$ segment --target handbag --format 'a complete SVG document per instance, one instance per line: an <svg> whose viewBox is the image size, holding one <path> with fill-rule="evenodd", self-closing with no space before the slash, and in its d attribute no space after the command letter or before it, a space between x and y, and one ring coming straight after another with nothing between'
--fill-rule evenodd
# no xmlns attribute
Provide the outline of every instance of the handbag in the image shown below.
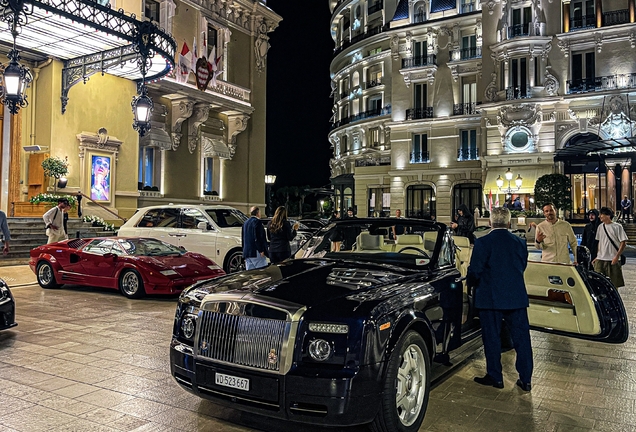
<svg viewBox="0 0 636 432"><path fill-rule="evenodd" d="M603 224L603 228L610 242L618 252L619 249L612 239L607 230L605 226L605 224ZM620 257L620 262L621 266L624 266L626 262L626 258L622 253Z"/></svg>

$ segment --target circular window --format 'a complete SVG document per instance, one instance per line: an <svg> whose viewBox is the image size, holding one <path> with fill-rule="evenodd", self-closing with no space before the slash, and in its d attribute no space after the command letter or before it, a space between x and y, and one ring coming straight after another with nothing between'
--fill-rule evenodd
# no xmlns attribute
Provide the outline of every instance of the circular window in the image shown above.
<svg viewBox="0 0 636 432"><path fill-rule="evenodd" d="M510 141L511 145L515 148L524 148L528 143L528 135L524 132L516 132L511 136Z"/></svg>

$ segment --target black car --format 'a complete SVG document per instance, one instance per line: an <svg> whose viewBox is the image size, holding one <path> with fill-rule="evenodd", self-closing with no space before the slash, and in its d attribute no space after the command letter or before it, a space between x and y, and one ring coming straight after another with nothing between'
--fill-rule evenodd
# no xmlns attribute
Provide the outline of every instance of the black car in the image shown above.
<svg viewBox="0 0 636 432"><path fill-rule="evenodd" d="M0 279L0 330L4 330L15 326L18 324L15 321L15 302L11 292L6 284L4 280Z"/></svg>
<svg viewBox="0 0 636 432"><path fill-rule="evenodd" d="M261 269L242 272L193 285L182 293L177 306L171 346L171 374L183 388L201 397L232 408L300 422L336 426L370 423L376 431L416 431L422 423L427 406L434 360L445 364L479 345L480 324L472 302L473 297L462 281L472 252L467 238L453 236L444 224L430 221L401 219L405 231L395 241L389 240L392 219L352 219L335 222L317 232L300 250L304 257ZM529 262L525 277L530 303L528 313L533 329L613 344L627 341L628 321L620 296L607 278L580 266ZM332 239L355 234L351 250L333 252Z"/></svg>

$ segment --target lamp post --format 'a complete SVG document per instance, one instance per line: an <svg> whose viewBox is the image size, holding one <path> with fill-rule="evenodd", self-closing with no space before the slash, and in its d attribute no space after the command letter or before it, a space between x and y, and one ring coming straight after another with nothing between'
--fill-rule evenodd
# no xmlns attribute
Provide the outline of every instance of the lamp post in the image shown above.
<svg viewBox="0 0 636 432"><path fill-rule="evenodd" d="M20 108L25 108L28 104L25 90L32 81L32 75L29 69L25 66L19 63L21 58L16 47L16 39L21 30L22 26L26 24L28 20L28 16L33 12L32 8L26 7L23 0L9 0L0 2L4 12L0 18L8 24L13 40L13 47L7 55L10 63L4 67L2 74L2 91L1 102L7 106L11 114L17 114Z"/></svg>
<svg viewBox="0 0 636 432"><path fill-rule="evenodd" d="M276 175L270 175L272 174L268 175L265 175L266 193L266 216L270 217L272 215L271 208L271 189L276 179Z"/></svg>
<svg viewBox="0 0 636 432"><path fill-rule="evenodd" d="M155 54L150 43L153 40L155 29L151 21L143 21L135 31L133 47L137 54L137 64L141 72L142 78L137 87L138 96L134 96L131 104L134 116L133 129L137 131L142 138L151 128L151 124L150 117L154 107L152 99L148 96L145 78L152 65L152 59Z"/></svg>
<svg viewBox="0 0 636 432"><path fill-rule="evenodd" d="M497 188L498 186L499 190L508 195L511 195L515 192L521 189L523 179L519 173L515 181L516 188L512 188L511 183L514 176L509 167L504 175L506 180L508 184L508 188L503 188L504 184L504 178L503 180L500 174L496 180Z"/></svg>

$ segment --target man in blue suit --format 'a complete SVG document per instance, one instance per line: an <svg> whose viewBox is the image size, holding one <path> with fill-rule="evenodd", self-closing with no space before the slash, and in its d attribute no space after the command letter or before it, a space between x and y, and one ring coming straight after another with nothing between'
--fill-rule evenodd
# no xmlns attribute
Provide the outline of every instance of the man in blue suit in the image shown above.
<svg viewBox="0 0 636 432"><path fill-rule="evenodd" d="M255 206L250 209L251 217L243 224L242 233L243 257L244 257L247 271L267 266L266 255L266 251L267 247L265 231L261 219L260 209Z"/></svg>
<svg viewBox="0 0 636 432"><path fill-rule="evenodd" d="M530 391L533 363L527 311L529 304L524 278L524 272L527 266L528 256L527 245L523 240L508 231L510 220L510 211L505 208L493 208L490 217L492 231L487 235L477 239L472 254L467 277L469 286L475 287L474 298L475 306L478 310L482 329L482 337L486 359L487 373L484 377L475 377L474 381L482 385L492 386L496 388L504 388L501 361L501 331L502 321L506 321L517 357L515 366L519 374L517 384L523 391Z"/></svg>

